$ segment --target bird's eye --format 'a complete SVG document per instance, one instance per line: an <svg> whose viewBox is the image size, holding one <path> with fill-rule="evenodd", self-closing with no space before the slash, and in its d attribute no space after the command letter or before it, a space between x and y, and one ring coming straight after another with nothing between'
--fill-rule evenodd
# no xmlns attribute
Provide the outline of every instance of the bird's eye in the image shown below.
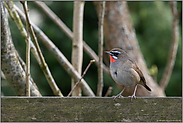
<svg viewBox="0 0 183 123"><path fill-rule="evenodd" d="M122 52L116 51L112 51L112 54L117 57L118 57L118 55Z"/></svg>
<svg viewBox="0 0 183 123"><path fill-rule="evenodd" d="M118 56L120 54L118 53L113 53L114 56Z"/></svg>

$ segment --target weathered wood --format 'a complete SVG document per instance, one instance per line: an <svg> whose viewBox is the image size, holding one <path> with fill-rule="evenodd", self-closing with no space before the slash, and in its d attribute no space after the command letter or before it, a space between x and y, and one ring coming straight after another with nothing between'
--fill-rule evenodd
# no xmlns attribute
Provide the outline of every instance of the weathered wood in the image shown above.
<svg viewBox="0 0 183 123"><path fill-rule="evenodd" d="M127 121L136 122L161 122L159 121L168 122L182 122L182 97L170 98L172 97L164 98L140 98L134 99L132 103L130 102L130 98L122 98L114 100L110 97L102 98L92 97L94 98L82 97L79 98L75 97L74 98L56 97L28 98L22 97L1 97L1 121L3 122L7 121L26 122L26 121L33 122L39 121L44 122L59 122L90 121L100 122L105 121L116 121L123 122Z"/></svg>

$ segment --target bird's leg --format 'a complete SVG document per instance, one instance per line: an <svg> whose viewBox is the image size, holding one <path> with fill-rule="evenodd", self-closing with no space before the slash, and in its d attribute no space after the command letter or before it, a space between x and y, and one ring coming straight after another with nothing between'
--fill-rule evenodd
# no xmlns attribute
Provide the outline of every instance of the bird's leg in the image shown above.
<svg viewBox="0 0 183 123"><path fill-rule="evenodd" d="M127 96L130 97L131 97L131 101L132 103L132 98L135 98L136 100L135 92L136 94L137 85L138 84L136 84L134 92L132 96Z"/></svg>
<svg viewBox="0 0 183 123"><path fill-rule="evenodd" d="M118 95L112 97L114 97L113 101L114 100L118 97L121 98L119 97L124 97L120 94L122 94L126 87L126 85L123 89Z"/></svg>

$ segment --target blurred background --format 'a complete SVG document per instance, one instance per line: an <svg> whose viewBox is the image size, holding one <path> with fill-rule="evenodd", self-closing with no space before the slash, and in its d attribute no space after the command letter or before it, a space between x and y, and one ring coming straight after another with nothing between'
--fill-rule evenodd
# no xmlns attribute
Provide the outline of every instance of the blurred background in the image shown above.
<svg viewBox="0 0 183 123"><path fill-rule="evenodd" d="M159 82L163 74L167 60L169 50L171 42L172 36L172 15L170 7L169 2L159 1L154 1L150 2L128 2L129 9L140 47L146 61L147 66L150 71L157 69L156 74L152 77ZM28 2L28 6L30 11L30 17L31 21L39 27L53 42L67 58L71 62L72 40L68 38L64 32L48 17L44 13L34 2ZM180 13L179 26L180 33L179 34L179 44L174 68L168 85L165 91L166 96L182 96L182 2L178 2L177 6ZM83 40L98 54L98 20L96 11L94 6L92 2L85 2L84 12L83 29ZM46 48L42 43L38 40L40 46L46 61L46 62L49 67L56 82L64 96L67 96L71 89L71 78L62 67L55 58ZM73 10L73 1L67 2L45 2L56 15L72 30ZM31 53L31 75L38 87L40 92L44 96L52 96L54 95L44 75L35 59ZM22 58L25 61L26 44L14 22L9 17L9 21L13 42L15 47ZM97 68L95 64L92 64L84 77L84 78L88 84L96 95L98 79L97 72ZM104 72L104 85L103 94L104 96L107 90L111 85L113 88L111 95L117 95L120 91L109 75ZM5 79L1 79L1 95L8 96L16 95L15 94L12 88ZM91 59L84 51L83 53L83 64L82 71L84 71ZM17 2L13 2L21 9L22 9L21 3Z"/></svg>

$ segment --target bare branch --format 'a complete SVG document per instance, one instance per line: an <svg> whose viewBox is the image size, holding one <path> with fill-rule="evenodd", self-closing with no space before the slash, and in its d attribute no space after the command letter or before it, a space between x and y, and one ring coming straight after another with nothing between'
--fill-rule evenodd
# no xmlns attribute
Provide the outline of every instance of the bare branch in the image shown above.
<svg viewBox="0 0 183 123"><path fill-rule="evenodd" d="M111 94L113 87L109 87L104 97L108 97L110 94L111 96Z"/></svg>
<svg viewBox="0 0 183 123"><path fill-rule="evenodd" d="M8 1L4 3L6 4L5 5L8 11L10 16L12 19L16 24L18 28L22 35L22 36L26 42L27 42L26 38L27 40L27 33L24 27L18 14L17 11L14 11L14 5L13 1ZM37 53L37 51L33 43L32 44L32 40L30 43L31 51L39 64L40 66L41 64L40 59Z"/></svg>
<svg viewBox="0 0 183 123"><path fill-rule="evenodd" d="M70 76L77 80L79 80L81 77L78 73L73 67L67 59L61 52L53 43L37 26L32 23L32 25L37 36L48 49L56 58L66 71ZM84 79L82 79L80 85L85 95L90 96L95 96L93 92ZM23 23L25 25L26 22L25 19L24 15L20 9L16 6L14 6L17 11L18 12Z"/></svg>
<svg viewBox="0 0 183 123"><path fill-rule="evenodd" d="M25 90L26 90L25 86L26 80L26 75L18 59L16 54L16 50L12 42L11 34L10 31L7 16L5 12L5 11L2 1L1 4L1 21L2 19L1 26L1 64L2 70L7 80L15 90L16 94L21 96L25 96L26 92ZM31 90L30 94L32 95L30 96L41 96L40 92L38 90L36 85L31 81L29 81Z"/></svg>
<svg viewBox="0 0 183 123"><path fill-rule="evenodd" d="M51 87L55 95L60 96L64 97L63 96L60 90L56 84L46 63L43 56L38 43L37 40L37 39L34 32L28 16L26 12L28 8L26 8L26 7L23 3L23 6L25 13L28 26L27 26L30 33L32 37L33 41L34 44L36 48L41 61L42 66L41 67L46 76L47 80L48 80L49 84Z"/></svg>
<svg viewBox="0 0 183 123"><path fill-rule="evenodd" d="M104 24L104 28L105 46L106 50L109 50L115 47L119 47L126 51L132 59L134 59L144 75L147 83L147 85L149 85L152 90L151 94L144 88L140 85L137 90L136 96L151 96L149 97L156 96L165 96L165 94L159 86L148 73L148 70L143 56L140 50L140 49L136 36L135 31L128 8L127 2L125 1L107 1L106 4L105 9ZM124 92L124 96L129 96L132 92L134 88L134 86L127 88ZM100 2L95 1L94 4L96 8L98 14L99 16L100 8ZM116 85L122 89L123 89L123 86Z"/></svg>
<svg viewBox="0 0 183 123"><path fill-rule="evenodd" d="M98 81L97 92L97 96L101 96L100 97L102 96L103 84L103 65L102 67L103 59L103 25L104 21L105 5L105 1L101 2L100 3L101 6L100 9L99 22L98 27L99 25L98 30L99 28L99 33L98 48L98 55L99 59L98 72Z"/></svg>
<svg viewBox="0 0 183 123"><path fill-rule="evenodd" d="M27 39L26 48L26 96L30 97L30 86L29 82L30 76L30 35L28 29L28 23L26 23L27 33L27 37L26 41ZM23 1L21 2L25 8L25 12L27 15L29 17L27 5L27 1Z"/></svg>
<svg viewBox="0 0 183 123"><path fill-rule="evenodd" d="M46 4L42 2L34 1L50 18L58 25L69 38L73 40L73 33L62 21L53 11L52 13L52 11L49 7L48 8ZM87 45L85 41L83 41L83 47L85 52L93 59L95 59L97 67L99 64L99 59L95 52ZM105 72L108 74L109 74L109 68L104 64L102 64L104 71Z"/></svg>
<svg viewBox="0 0 183 123"><path fill-rule="evenodd" d="M71 61L73 66L77 72L81 75L82 68L83 54L83 17L84 3L86 2L80 1L74 1L74 7L73 24L73 29L74 35L72 45L72 56ZM72 96L81 96L81 89L78 85L78 88L77 86L73 92L72 91ZM77 81L76 82L73 78L72 80L71 84L71 88L73 88L75 84Z"/></svg>
<svg viewBox="0 0 183 123"><path fill-rule="evenodd" d="M14 7L13 1L8 1L5 3L7 10L8 8L8 11L10 15L10 16L14 22L15 22L22 35L26 42L27 44L27 33L24 27L18 14L17 11L13 10L17 7L15 5ZM31 40L30 42L30 47L31 51L36 59L39 65L44 72L45 70L45 72L44 73L47 79L49 84L52 83L53 83L52 85L56 85L54 80L53 78L49 76L50 71L49 68L45 69L47 70L43 69L42 65L43 66L41 62L41 60L37 52L37 50L33 43L32 42ZM60 89L59 91L56 92L60 93ZM31 81L33 81L32 79L31 77ZM24 70L26 71L25 68ZM54 89L53 87L52 89ZM25 22L26 24L26 21Z"/></svg>
<svg viewBox="0 0 183 123"><path fill-rule="evenodd" d="M177 3L176 1L172 1L171 0L170 5L172 12L173 19L172 30L173 30L172 33L172 41L170 49L169 54L167 61L166 67L164 71L163 76L160 82L160 87L163 89L165 89L170 79L174 65L176 57L177 49L178 49L179 33L179 24L178 26L179 22L178 15L177 7Z"/></svg>
<svg viewBox="0 0 183 123"><path fill-rule="evenodd" d="M81 80L84 76L93 62L95 62L95 60L90 60L90 62L87 67L83 73L82 77L81 77L77 83L75 84L70 92L67 97L69 97L71 94L81 81Z"/></svg>
<svg viewBox="0 0 183 123"><path fill-rule="evenodd" d="M2 79L6 79L6 78L2 70L1 71L1 77Z"/></svg>
<svg viewBox="0 0 183 123"><path fill-rule="evenodd" d="M10 16L12 19L16 24L18 28L22 35L22 36L26 42L27 44L27 33L24 27L18 14L14 9L14 6L13 1L8 1L4 2L4 3L8 11ZM30 41L30 45L31 51L39 64L40 66L41 64L40 59L37 53L37 51L33 43L31 42L33 41ZM16 55L24 71L26 71L26 66L24 62L19 55L17 51L16 50ZM30 74L30 80L36 87L38 89L31 76Z"/></svg>

